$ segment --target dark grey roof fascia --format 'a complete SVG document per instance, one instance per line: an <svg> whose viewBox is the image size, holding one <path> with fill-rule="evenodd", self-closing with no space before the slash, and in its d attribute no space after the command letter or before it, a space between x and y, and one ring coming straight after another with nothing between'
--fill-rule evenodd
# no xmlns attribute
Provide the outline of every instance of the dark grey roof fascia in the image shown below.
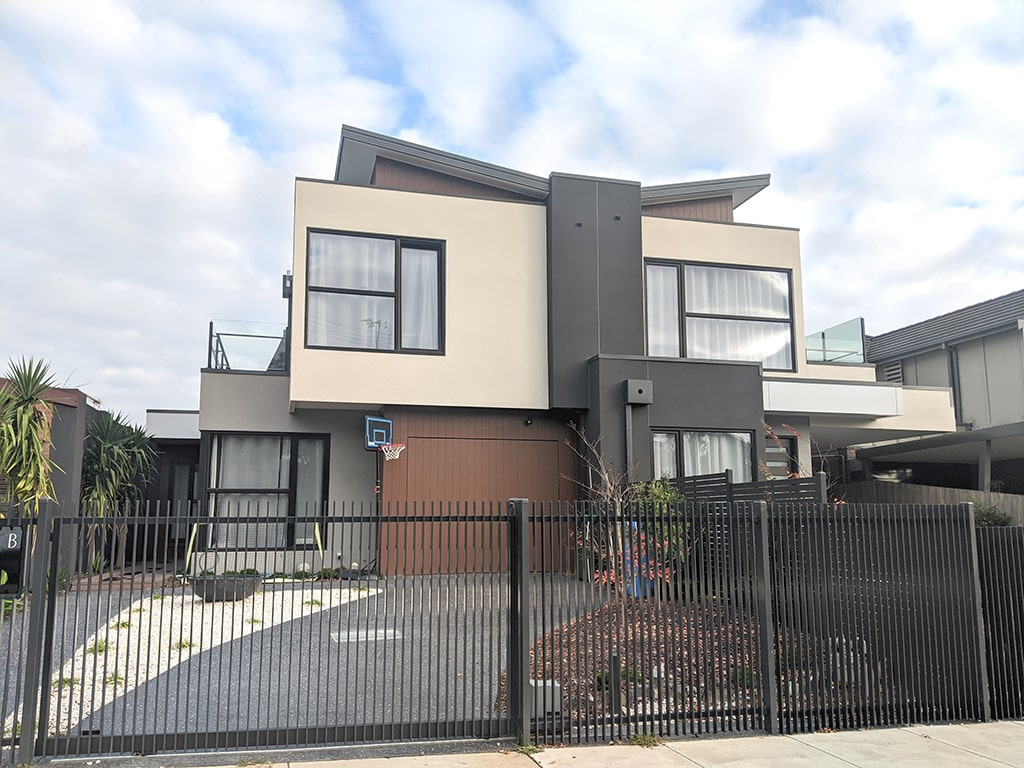
<svg viewBox="0 0 1024 768"><path fill-rule="evenodd" d="M641 187L641 204L663 204L715 197L732 196L734 209L770 185L770 173L758 175L678 183L655 186Z"/></svg>
<svg viewBox="0 0 1024 768"><path fill-rule="evenodd" d="M335 181L367 185L375 157L381 156L506 190L538 199L545 199L550 188L547 179L522 172L350 126L343 125L335 175Z"/></svg>
<svg viewBox="0 0 1024 768"><path fill-rule="evenodd" d="M876 364L893 361L955 343L961 342L998 332L1017 328L1019 320L1024 319L1024 289L963 308L876 336L866 337L866 361Z"/></svg>
<svg viewBox="0 0 1024 768"><path fill-rule="evenodd" d="M618 184L629 186L641 186L641 182L614 178L564 172L551 172L550 177L564 178L568 179Z"/></svg>

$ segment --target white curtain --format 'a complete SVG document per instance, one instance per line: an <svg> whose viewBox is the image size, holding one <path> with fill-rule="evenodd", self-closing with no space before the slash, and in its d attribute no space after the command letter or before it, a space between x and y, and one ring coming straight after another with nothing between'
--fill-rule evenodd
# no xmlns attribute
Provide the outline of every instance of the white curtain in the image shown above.
<svg viewBox="0 0 1024 768"><path fill-rule="evenodd" d="M683 432L684 476L692 476L718 473L729 469L733 470L735 482L750 482L752 478L751 457L751 435L747 433L703 432Z"/></svg>
<svg viewBox="0 0 1024 768"><path fill-rule="evenodd" d="M287 547L287 521L275 519L264 522L214 525L211 546L222 549L283 549ZM215 494L213 500L213 514L218 518L282 518L288 515L288 494L233 494Z"/></svg>
<svg viewBox="0 0 1024 768"><path fill-rule="evenodd" d="M676 433L662 433L654 432L653 436L654 454L653 478L656 479L677 477L678 468L677 457L677 444Z"/></svg>
<svg viewBox="0 0 1024 768"><path fill-rule="evenodd" d="M676 267L652 264L646 266L647 332L648 354L652 356L665 357L680 357L679 320L678 272Z"/></svg>
<svg viewBox="0 0 1024 768"><path fill-rule="evenodd" d="M307 343L316 346L346 347L360 349L394 349L394 298L386 297L328 293L310 291L307 295Z"/></svg>
<svg viewBox="0 0 1024 768"><path fill-rule="evenodd" d="M726 319L688 317L686 321L686 356L690 358L724 360L741 360L762 362L766 369L789 369L793 368L790 324Z"/></svg>
<svg viewBox="0 0 1024 768"><path fill-rule="evenodd" d="M216 517L271 517L287 515L290 454L290 439L276 436L222 435L214 438L212 459L215 470L212 483L214 492L211 499L212 514ZM287 522L276 521L264 523L245 523L214 526L211 544L217 548L279 548L287 545ZM225 493L215 491L218 489L253 491L257 489L282 490L286 493L233 492Z"/></svg>
<svg viewBox="0 0 1024 768"><path fill-rule="evenodd" d="M402 330L401 341L403 349L435 350L439 348L439 329L438 251L403 248L401 255L401 316Z"/></svg>
<svg viewBox="0 0 1024 768"><path fill-rule="evenodd" d="M323 484L324 452L324 441L317 439L299 439L297 450L297 477L295 514L300 517L312 517L321 514L324 499L322 494ZM316 543L315 534L315 524L310 522L304 523L298 521L295 525L295 546L312 545Z"/></svg>
<svg viewBox="0 0 1024 768"><path fill-rule="evenodd" d="M787 272L687 265L685 269L685 295L687 312L752 317L786 319L790 318L789 284Z"/></svg>
<svg viewBox="0 0 1024 768"><path fill-rule="evenodd" d="M307 281L309 286L371 291L393 292L395 288L395 244L394 240L314 232L309 234L309 251Z"/></svg>

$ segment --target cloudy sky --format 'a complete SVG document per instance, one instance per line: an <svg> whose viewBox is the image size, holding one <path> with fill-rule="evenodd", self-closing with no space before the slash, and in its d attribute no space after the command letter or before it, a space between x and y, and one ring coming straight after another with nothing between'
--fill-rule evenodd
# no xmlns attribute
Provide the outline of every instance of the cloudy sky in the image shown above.
<svg viewBox="0 0 1024 768"><path fill-rule="evenodd" d="M873 334L1024 287L1024 2L917 0L647 2L455 0L291 0L279 2L5 0L0 6L0 362L22 355L47 358L60 380L141 421L147 408L198 408L198 371L205 363L209 319L285 320L279 277L290 265L293 178L332 176L343 122L546 176L552 170L637 179L649 184L770 172L773 185L737 211L737 220L801 228L807 331L862 315Z"/></svg>

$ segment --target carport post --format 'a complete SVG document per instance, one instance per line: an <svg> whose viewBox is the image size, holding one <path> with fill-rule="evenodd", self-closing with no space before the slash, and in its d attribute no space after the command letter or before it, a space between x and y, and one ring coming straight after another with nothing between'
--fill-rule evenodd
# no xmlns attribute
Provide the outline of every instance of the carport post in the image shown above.
<svg viewBox="0 0 1024 768"><path fill-rule="evenodd" d="M519 498L508 500L509 534L509 564L510 572L509 619L510 635L508 647L508 712L514 734L521 745L531 742L529 646L529 583L528 500Z"/></svg>

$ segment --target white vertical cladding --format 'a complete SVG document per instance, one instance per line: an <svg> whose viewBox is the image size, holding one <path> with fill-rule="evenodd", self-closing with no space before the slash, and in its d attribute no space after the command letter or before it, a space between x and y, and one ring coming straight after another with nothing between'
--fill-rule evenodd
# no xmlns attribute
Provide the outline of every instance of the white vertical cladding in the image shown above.
<svg viewBox="0 0 1024 768"><path fill-rule="evenodd" d="M417 193L304 180L296 181L290 401L294 403L348 403L531 408L548 408L546 233L546 208L541 204L518 203ZM305 348L306 236L309 227L444 241L444 354L406 354Z"/></svg>
<svg viewBox="0 0 1024 768"><path fill-rule="evenodd" d="M799 233L797 229L728 223L704 222L644 216L642 220L643 254L645 258L650 258L790 270L791 276L791 301L793 348L797 375L805 375L806 362Z"/></svg>

